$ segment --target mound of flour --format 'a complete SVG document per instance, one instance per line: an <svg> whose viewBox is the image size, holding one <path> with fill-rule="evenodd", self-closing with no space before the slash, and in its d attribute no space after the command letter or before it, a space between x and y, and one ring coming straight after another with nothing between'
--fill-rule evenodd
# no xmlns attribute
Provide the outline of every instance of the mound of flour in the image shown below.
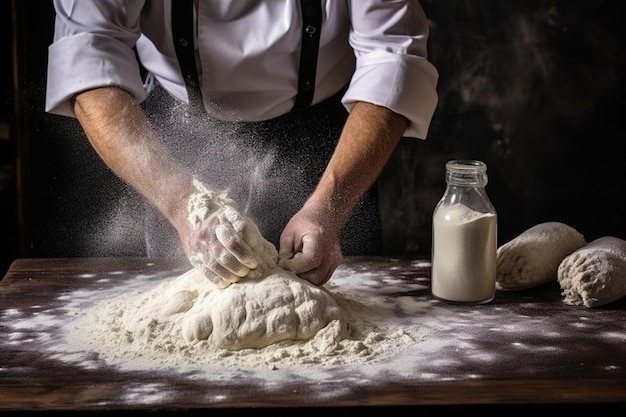
<svg viewBox="0 0 626 417"><path fill-rule="evenodd" d="M403 329L370 318L373 312L383 309L376 301L353 292L335 292L314 286L306 281L277 272L262 280L234 284L222 290L213 285L197 271L193 270L158 282L158 286L148 283L131 291L116 287L114 296L105 296L94 304L81 308L79 314L65 329L65 342L80 351L94 352L107 363L129 369L173 368L177 369L212 366L253 369L306 364L338 365L371 362L383 354L405 349L416 341ZM284 285L292 288L285 292Z"/></svg>

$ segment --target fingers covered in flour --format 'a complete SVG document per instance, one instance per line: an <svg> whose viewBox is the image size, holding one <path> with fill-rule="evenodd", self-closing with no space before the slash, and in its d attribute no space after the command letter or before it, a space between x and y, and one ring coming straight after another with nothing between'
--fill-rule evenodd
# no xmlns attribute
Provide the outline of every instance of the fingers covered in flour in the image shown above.
<svg viewBox="0 0 626 417"><path fill-rule="evenodd" d="M244 216L232 207L225 207L221 218L224 225L224 241L220 240L232 255L242 264L249 268L245 277L253 279L261 278L267 270L276 267L278 259L278 253L274 245L265 239L262 235L256 224L249 218Z"/></svg>
<svg viewBox="0 0 626 417"><path fill-rule="evenodd" d="M194 255L190 258L194 266L202 270L209 279L220 286L225 286L239 281L244 278L256 279L261 277L265 271L275 265L278 257L276 249L262 237L256 225L249 219L245 217L232 207L228 206L219 209L207 218L196 233L196 241Z"/></svg>
<svg viewBox="0 0 626 417"><path fill-rule="evenodd" d="M193 266L203 272L206 277L221 288L244 279L259 279L277 265L278 254L274 245L264 239L255 223L237 210L233 202L224 194L219 194L210 190L198 181L193 183L197 192L188 199L188 220L191 227L191 232L184 231L181 235L186 252Z"/></svg>
<svg viewBox="0 0 626 417"><path fill-rule="evenodd" d="M216 213L205 220L199 229L194 232L192 246L192 254L189 258L193 266L198 269L212 282L220 287L225 287L240 280L248 274L250 268L243 264L223 245L222 241L227 241L229 232L227 227L220 223L219 214Z"/></svg>
<svg viewBox="0 0 626 417"><path fill-rule="evenodd" d="M615 237L608 236L597 239L573 252L562 261L558 268L558 281L562 290L563 302L572 305L583 305L587 307L597 307L608 304L626 296L626 241Z"/></svg>
<svg viewBox="0 0 626 417"><path fill-rule="evenodd" d="M249 230L255 226L247 219L240 215L237 211L230 207L226 207L218 212L219 223L215 229L216 236L221 245L225 250L222 254L225 259L220 259L220 263L224 262L225 266L234 273L241 276L246 276L250 269L254 269L260 264L260 258L253 248L255 247L255 239L251 237Z"/></svg>

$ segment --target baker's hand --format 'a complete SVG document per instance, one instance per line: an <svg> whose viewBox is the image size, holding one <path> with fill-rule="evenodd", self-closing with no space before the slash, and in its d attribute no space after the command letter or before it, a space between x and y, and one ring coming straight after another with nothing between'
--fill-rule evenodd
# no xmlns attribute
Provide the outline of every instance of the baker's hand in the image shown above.
<svg viewBox="0 0 626 417"><path fill-rule="evenodd" d="M324 216L315 210L303 208L291 218L281 235L278 266L293 272L302 278L316 285L320 286L326 283L343 259L340 245L339 232L325 221Z"/></svg>
<svg viewBox="0 0 626 417"><path fill-rule="evenodd" d="M276 253L276 249L262 237L256 225L233 208L229 206L224 206L211 213L192 233L189 239L186 250L192 265L202 271L205 276L221 289L244 278L257 278L258 267L274 263L274 266L278 258L273 259L272 252Z"/></svg>

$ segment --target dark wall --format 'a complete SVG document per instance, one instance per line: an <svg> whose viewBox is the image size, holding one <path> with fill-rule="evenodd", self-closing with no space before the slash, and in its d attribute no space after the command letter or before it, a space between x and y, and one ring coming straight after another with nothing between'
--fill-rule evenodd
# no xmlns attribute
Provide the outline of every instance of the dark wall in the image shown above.
<svg viewBox="0 0 626 417"><path fill-rule="evenodd" d="M19 254L17 243L18 239L17 212L16 163L15 159L16 147L15 139L12 135L13 127L12 82L12 25L8 24L11 18L11 4L6 1L0 3L0 15L2 19L0 25L0 154L0 279L11 260Z"/></svg>
<svg viewBox="0 0 626 417"><path fill-rule="evenodd" d="M450 158L471 158L483 160L488 166L489 182L487 190L498 212L500 243L504 243L532 225L546 221L560 221L575 227L590 240L607 234L626 239L626 204L621 196L626 192L622 153L624 139L622 117L625 100L626 47L623 24L625 14L617 1L539 1L455 0L442 2L433 0L422 2L432 23L430 57L440 71L440 101L427 142L403 142L383 178L382 186L393 198L386 199L389 248L392 252L414 251L429 253L431 212L444 189L444 164Z"/></svg>
<svg viewBox="0 0 626 417"><path fill-rule="evenodd" d="M589 240L610 234L626 240L626 205L623 198L626 177L621 159L622 117L625 90L623 76L626 66L626 45L621 27L624 17L618 2L572 0L568 1L426 0L422 3L432 23L429 56L440 71L440 100L427 141L404 139L379 181L388 254L430 254L431 212L444 190L444 164L452 158L476 158L488 163L489 184L486 188L499 214L499 240L502 244L532 225L546 221L562 221L578 229ZM37 12L24 14L23 26L38 29L22 36L25 66L21 87L27 113L29 163L25 177L30 178L27 199L25 256L95 256L136 254L141 243L141 219L135 216L142 202L107 170L92 151L74 120L43 114L46 49L51 39L53 17L50 5L45 1Z"/></svg>

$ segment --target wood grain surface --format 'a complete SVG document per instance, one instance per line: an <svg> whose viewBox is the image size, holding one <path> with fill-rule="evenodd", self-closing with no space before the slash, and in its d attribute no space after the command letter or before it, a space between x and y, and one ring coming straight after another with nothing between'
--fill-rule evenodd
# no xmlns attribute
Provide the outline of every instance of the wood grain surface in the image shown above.
<svg viewBox="0 0 626 417"><path fill-rule="evenodd" d="M391 369L383 377L369 383L346 383L346 369L338 367L322 382L296 377L285 378L280 385L257 378L202 380L185 375L153 369L144 371L123 371L111 366L84 367L59 359L61 352L52 348L57 337L55 330L67 320L65 306L70 296L78 291L104 290L121 285L139 275L151 275L156 280L183 272L165 260L127 258L17 259L0 282L0 411L129 410L153 412L196 411L210 409L222 412L248 410L293 413L293 408L372 408L406 411L407 407L516 407L569 407L578 410L623 407L626 402L626 299L598 309L564 305L557 282L521 292L499 292L493 302L482 306L449 305L432 299L429 287L429 264L427 259L372 257L348 257L341 268L355 274L367 274L371 282L380 276L398 281L400 290L395 290L393 297L430 302L451 317L450 330L440 329L438 337L451 343L445 352L432 352L414 363L407 363L407 369L415 369L415 376L395 375ZM460 315L493 320L488 331L477 325L471 342L488 360L472 357L463 346L469 340L458 340L458 348L450 349L460 334L453 318Z"/></svg>

